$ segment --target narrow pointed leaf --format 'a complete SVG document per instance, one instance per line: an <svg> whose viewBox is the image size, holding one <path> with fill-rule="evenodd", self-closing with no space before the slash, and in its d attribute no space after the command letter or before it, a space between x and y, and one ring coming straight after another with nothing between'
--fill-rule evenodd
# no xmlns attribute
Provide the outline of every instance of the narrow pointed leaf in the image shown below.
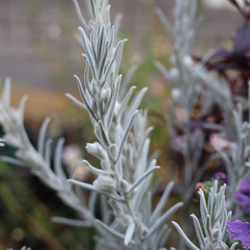
<svg viewBox="0 0 250 250"><path fill-rule="evenodd" d="M50 123L50 119L48 118L46 118L43 122L39 132L38 141L38 146L37 144L38 152L42 155L40 156L44 156L44 147L46 135L49 123Z"/></svg>
<svg viewBox="0 0 250 250"><path fill-rule="evenodd" d="M160 167L158 166L154 166L156 167L153 167L149 169L135 181L131 187L128 191L127 194L131 193L145 178L151 174L156 170L160 169Z"/></svg>
<svg viewBox="0 0 250 250"><path fill-rule="evenodd" d="M151 216L150 221L151 223L157 219L161 214L168 199L172 189L174 185L174 182L173 181L169 183L165 188L160 200L154 210Z"/></svg>
<svg viewBox="0 0 250 250"><path fill-rule="evenodd" d="M72 219L61 217L52 217L51 220L52 222L57 223L58 223L62 224L76 227L91 228L93 226L91 222L89 221L84 221L80 220Z"/></svg>
<svg viewBox="0 0 250 250"><path fill-rule="evenodd" d="M66 180L67 178L64 172L62 165L62 150L64 142L65 141L64 138L60 138L57 143L55 153L55 172L60 179Z"/></svg>
<svg viewBox="0 0 250 250"><path fill-rule="evenodd" d="M121 143L120 142L118 153L117 160L119 159L123 149L123 147L125 143L129 133L133 125L136 114L137 116L138 111L135 111L132 115L124 132L124 134L122 138Z"/></svg>
<svg viewBox="0 0 250 250"><path fill-rule="evenodd" d="M78 106L88 111L87 107L85 106L87 105L85 105L80 101L72 95L68 93L64 95L66 96Z"/></svg>
<svg viewBox="0 0 250 250"><path fill-rule="evenodd" d="M150 237L161 227L165 224L169 217L174 213L182 206L184 205L182 204L184 203L180 202L174 205L169 209L160 217L159 217L151 227L150 229L147 237L149 238Z"/></svg>
<svg viewBox="0 0 250 250"><path fill-rule="evenodd" d="M124 245L127 246L128 246L128 245L130 242L133 236L136 226L134 222L131 222L128 227L126 231L124 242Z"/></svg>
<svg viewBox="0 0 250 250"><path fill-rule="evenodd" d="M193 250L200 250L196 245L191 242L191 241L186 235L181 228L176 222L172 221L172 223L175 227L180 236L182 237L185 242L185 244Z"/></svg>

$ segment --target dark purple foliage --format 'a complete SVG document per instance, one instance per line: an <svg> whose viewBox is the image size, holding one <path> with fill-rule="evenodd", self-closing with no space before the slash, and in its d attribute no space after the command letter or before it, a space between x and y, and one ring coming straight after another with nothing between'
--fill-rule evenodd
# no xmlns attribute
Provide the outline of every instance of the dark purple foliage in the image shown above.
<svg viewBox="0 0 250 250"><path fill-rule="evenodd" d="M243 179L241 182L239 190L235 192L234 193L235 198L238 200L239 204L246 206L246 212L249 213L250 213L250 179Z"/></svg>

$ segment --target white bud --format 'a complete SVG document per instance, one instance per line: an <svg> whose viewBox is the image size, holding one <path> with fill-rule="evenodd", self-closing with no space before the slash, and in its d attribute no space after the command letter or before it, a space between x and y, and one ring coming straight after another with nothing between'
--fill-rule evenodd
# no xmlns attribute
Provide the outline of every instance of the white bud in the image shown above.
<svg viewBox="0 0 250 250"><path fill-rule="evenodd" d="M174 82L178 82L179 80L179 72L177 68L173 68L169 70L169 75L170 79L169 80Z"/></svg>
<svg viewBox="0 0 250 250"><path fill-rule="evenodd" d="M128 191L131 186L131 184L127 182L127 181L123 179L120 184L122 191L123 189L126 193Z"/></svg>
<svg viewBox="0 0 250 250"><path fill-rule="evenodd" d="M107 104L110 98L111 94L111 89L109 88L105 89L102 89L100 96L101 100L106 104Z"/></svg>
<svg viewBox="0 0 250 250"><path fill-rule="evenodd" d="M62 157L65 164L66 163L70 168L74 168L78 162L82 159L82 152L79 146L74 144L70 144L72 145L66 146L63 149L63 153Z"/></svg>
<svg viewBox="0 0 250 250"><path fill-rule="evenodd" d="M174 101L175 101L179 102L183 96L183 95L180 89L176 88L173 88L171 91L171 95Z"/></svg>
<svg viewBox="0 0 250 250"><path fill-rule="evenodd" d="M107 159L107 156L105 151L102 147L98 142L94 142L96 143L87 143L87 144L86 148L88 153L96 157L101 160L103 160Z"/></svg>
<svg viewBox="0 0 250 250"><path fill-rule="evenodd" d="M192 66L193 64L193 60L191 56L189 55L188 55L184 57L184 62L186 65L187 66Z"/></svg>
<svg viewBox="0 0 250 250"><path fill-rule="evenodd" d="M97 179L93 182L93 184L98 190L108 193L112 193L110 194L114 193L115 189L116 189L116 185L115 181L112 177L105 175L99 175Z"/></svg>
<svg viewBox="0 0 250 250"><path fill-rule="evenodd" d="M114 114L117 116L119 113L121 105L120 104L118 101L116 101L114 110Z"/></svg>
<svg viewBox="0 0 250 250"><path fill-rule="evenodd" d="M87 143L86 148L88 152L89 153L93 155L98 154L99 151L97 146L96 143Z"/></svg>
<svg viewBox="0 0 250 250"><path fill-rule="evenodd" d="M109 161L105 160L103 160L102 159L101 164L102 169L106 170L110 170L110 165Z"/></svg>
<svg viewBox="0 0 250 250"><path fill-rule="evenodd" d="M125 223L129 225L130 224L133 222L133 218L129 215L124 215L123 218Z"/></svg>

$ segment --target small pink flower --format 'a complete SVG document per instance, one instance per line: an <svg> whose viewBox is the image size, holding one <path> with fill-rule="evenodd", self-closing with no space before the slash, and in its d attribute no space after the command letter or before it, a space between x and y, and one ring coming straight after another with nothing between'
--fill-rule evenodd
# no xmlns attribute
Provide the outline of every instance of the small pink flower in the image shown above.
<svg viewBox="0 0 250 250"><path fill-rule="evenodd" d="M215 148L222 149L220 150L227 149L231 149L232 145L232 143L230 141L223 139L219 133L212 133L209 140L211 145Z"/></svg>
<svg viewBox="0 0 250 250"><path fill-rule="evenodd" d="M187 120L188 116L186 110L180 107L176 107L175 110L175 114L178 120L183 123L187 122L188 118Z"/></svg>
<svg viewBox="0 0 250 250"><path fill-rule="evenodd" d="M198 183L197 182L196 187L197 190L202 189L204 192L205 188L205 185L202 183Z"/></svg>
<svg viewBox="0 0 250 250"><path fill-rule="evenodd" d="M70 168L74 168L78 162L82 160L82 152L78 145L72 144L68 146L66 146L64 147L63 152L63 160Z"/></svg>

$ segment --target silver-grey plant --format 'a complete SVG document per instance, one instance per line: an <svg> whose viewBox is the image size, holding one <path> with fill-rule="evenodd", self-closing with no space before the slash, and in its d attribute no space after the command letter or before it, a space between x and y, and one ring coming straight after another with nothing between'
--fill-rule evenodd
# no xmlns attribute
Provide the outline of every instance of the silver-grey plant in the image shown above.
<svg viewBox="0 0 250 250"><path fill-rule="evenodd" d="M183 192L183 201L189 201L195 190L195 186L200 180L207 165L199 166L199 162L204 144L204 129L214 129L229 134L234 140L235 136L234 122L232 114L234 107L229 87L223 82L218 80L213 79L204 66L204 61L198 64L193 61L190 50L202 18L198 13L199 0L188 0L186 1L176 0L174 12L174 23L171 24L160 9L156 10L162 22L166 27L170 34L174 48L174 53L171 58L171 62L174 66L169 70L159 62L155 63L157 67L166 78L172 85L171 96L171 105L174 117L178 124L188 124L192 119L192 114L199 99L203 100L199 103L201 111L201 116L206 116L211 110L215 104L219 105L227 122L228 126L222 126L218 124L204 122L200 128L193 130L188 126L183 126L183 134L185 138L185 144L176 140L177 136L176 128L174 128L172 119L168 116L166 117L169 127L169 129L176 144L183 156L185 164L182 178ZM177 114L180 107L183 113L181 116Z"/></svg>
<svg viewBox="0 0 250 250"><path fill-rule="evenodd" d="M192 249L229 249L223 242L225 238L220 241L213 241L213 233L217 231L215 222L214 228L210 227L212 231L206 230L207 224L204 215L209 211L201 203L201 224L205 231L205 235L201 234L200 227L197 218L193 216L196 233L200 246L199 248L192 243L183 232L187 229L188 224L185 216L188 212L188 203L185 201L190 200L195 189L196 183L200 181L208 161L202 166L198 166L204 145L204 136L203 129L210 129L218 131L219 135L231 145L228 151L216 147L216 153L211 154L211 159L215 158L223 160L227 176L228 188L223 188L226 192L227 198L226 202L215 203L218 210L225 214L226 208L233 211L233 218L242 218L245 212L244 207L240 207L234 196L234 192L238 189L243 178L250 179L249 165L249 159L250 153L249 148L250 142L249 137L250 127L249 122L243 120L243 110L241 104L234 104L231 91L224 80L219 77L216 78L209 73L204 66L209 55L204 57L201 62L195 64L190 55L190 50L200 19L197 13L197 7L200 1L194 0L181 1L177 0L174 13L174 25L170 23L161 10L157 10L159 17L170 33L174 47L174 54L171 59L173 65L173 69L167 70L161 63L155 62L158 68L173 86L172 93L172 103L173 113L178 124L188 124L192 121L191 116L198 99L203 100L199 102L201 115L205 117L216 104L220 109L224 120L224 124L218 124L203 122L200 128L191 129L187 126L182 126L185 139L181 141L177 140L177 133L170 118L167 118L171 133L179 150L182 154L184 159L184 169L181 184L183 188L184 211L186 211L184 218L184 224L181 229L176 223L174 223L186 244ZM225 232L227 218L224 215L221 229ZM182 117L178 116L177 111L179 107L182 109ZM205 199L200 199L203 204ZM248 109L250 105L248 100ZM207 216L213 216L208 213ZM213 197L213 193L209 194Z"/></svg>
<svg viewBox="0 0 250 250"><path fill-rule="evenodd" d="M196 235L198 240L199 247L196 246L188 237L181 228L176 222L172 222L188 247L193 250L234 250L238 243L234 242L230 248L225 244L228 234L226 231L227 227L227 222L231 217L231 212L227 212L226 207L225 200L225 196L226 186L225 184L219 188L218 185L218 181L216 180L210 190L208 194L208 200L206 201L205 195L203 190L201 188L198 192L200 197L200 202L201 224L199 220L195 214L191 214L195 230Z"/></svg>
<svg viewBox="0 0 250 250"><path fill-rule="evenodd" d="M173 13L174 17L174 23L171 24L160 9L156 10L162 22L169 32L174 48L174 53L171 58L171 62L174 66L170 70L166 69L160 62L156 62L156 66L173 86L171 93L173 114L179 124L181 119L184 119L187 124L191 119L191 115L198 98L202 91L201 86L197 82L194 76L190 70L194 65L190 53L191 46L198 27L201 20L197 15L199 0L188 0L186 1L176 0L175 8ZM191 198L194 193L196 184L199 180L203 173L205 166L198 168L198 164L200 159L203 145L204 135L201 129L198 129L193 132L187 127L183 132L185 137L186 143L179 143L177 139L177 134L176 130L172 124L172 120L167 116L166 118L173 138L176 142L177 146L183 155L185 164L183 173L181 178L182 188L182 192L184 204L188 205ZM183 109L183 118L180 118L177 114L177 109L179 108ZM205 101L204 106L210 105ZM198 173L194 179L194 173ZM184 211L188 212L187 207ZM210 100L208 96L206 100Z"/></svg>
<svg viewBox="0 0 250 250"><path fill-rule="evenodd" d="M186 1L176 0L174 15L174 25L171 24L160 9L156 9L159 17L170 33L174 47L174 53L172 57L173 69L167 70L161 63L155 62L158 68L173 86L172 93L172 104L173 112L178 123L183 123L176 114L177 107L181 107L184 111L185 115L185 123L191 122L191 115L198 98L202 99L201 106L201 116L205 116L210 112L212 107L218 104L223 116L226 125L203 122L201 129L213 129L219 132L222 138L231 143L230 154L216 147L218 154L224 161L228 180L227 195L228 195L227 206L230 210L238 206L233 194L238 189L242 178L250 178L249 163L250 154L249 149L250 142L249 133L249 122L243 120L243 105L246 105L244 101L234 104L231 91L225 80L219 77L216 78L211 76L204 66L210 55L206 55L200 63L194 63L190 55L191 46L199 25L201 18L197 13L198 7L201 1L195 0L188 0ZM189 200L194 189L194 185L198 182L201 177L206 166L206 164L198 169L198 164L203 146L203 142L204 136L202 130L197 129L192 133L188 128L183 131L186 138L186 143L176 142L185 159L185 163L183 177L183 191L189 187L190 192L184 192L183 197L184 201ZM177 138L177 134L171 120L167 118L168 122L173 138ZM192 180L191 176L193 172L198 172L195 179ZM248 98L248 105L250 105L250 99ZM250 96L250 92L248 89L248 96Z"/></svg>
<svg viewBox="0 0 250 250"><path fill-rule="evenodd" d="M27 97L23 97L18 108L11 107L10 98L10 79L5 79L0 102L0 123L6 133L0 143L1 147L5 143L16 148L15 158L1 156L1 160L20 166L28 168L30 172L38 177L49 187L54 190L63 202L75 210L80 216L79 220L57 217L52 218L54 222L94 229L99 233L96 237L96 250L124 249L129 250L164 250L172 226L168 222L171 215L183 205L181 201L164 211L175 182L170 182L166 187L158 203L153 208L152 199L154 189L152 175L158 168L154 155L149 157L151 127L147 127L147 111L138 109L147 89L144 88L134 95L135 86L127 87L135 68L133 66L124 79L120 75L123 47L126 41L117 38L120 16L116 17L113 26L110 19L110 6L108 0L86 0L89 12L89 21L83 16L77 1L73 0L81 25L79 29L78 39L84 51L83 57L85 61L83 79L74 75L81 98L80 100L70 94L66 94L75 104L88 112L96 138L96 142L86 142L86 151L99 160L99 164L95 166L85 159L76 167L86 167L95 177L93 184L76 180L74 173L68 174L63 167L61 158L64 140L59 138L54 154L51 149L52 140L46 137L50 119L45 119L39 132L37 149L32 146L25 130L23 122L24 107ZM174 86L172 90L172 106L174 114L179 107L184 111L186 124L191 120L191 115L198 99L202 95L201 112L206 115L216 103L221 109L224 117L227 122L227 126L209 123L204 123L202 128L219 129L225 138L234 142L236 147L232 147L232 158L218 148L218 155L224 159L228 176L228 186L224 185L219 188L217 180L209 191L207 201L203 189L198 190L200 198L200 217L191 214L198 244L193 243L187 232L190 201L195 191L195 186L200 180L206 165L199 168L199 163L203 148L204 134L202 129L183 129L186 143L175 141L183 155L185 164L182 179L182 196L184 204L183 214L184 222L181 226L175 221L173 225L180 236L179 249L183 250L185 245L194 250L235 250L236 242L229 248L225 242L227 238L226 223L231 217L231 212L227 212L227 207L232 211L233 194L243 177L249 177L249 160L250 128L249 123L242 120L242 110L234 106L229 88L219 79L213 79L202 63L195 64L190 55L190 48L201 19L197 14L199 0L176 0L174 15L175 22L173 26L159 9L157 11L161 20L170 31L174 46L174 54L172 58L173 67L170 71L157 61L156 65L159 69ZM177 133L171 120L168 119L173 138L177 139ZM98 203L101 216L97 219L94 212ZM87 198L82 195L82 189L90 190L90 194ZM184 118L176 115L177 122ZM50 166L52 156L54 160L54 166ZM225 200L226 191L229 199Z"/></svg>
<svg viewBox="0 0 250 250"><path fill-rule="evenodd" d="M91 19L87 22L81 13L78 3L74 0L75 7L82 26L79 28L80 36L79 40L84 50L85 70L82 82L78 76L75 76L82 102L69 94L66 95L80 107L88 111L97 140L93 143L87 143L87 152L100 160L100 166L95 166L83 159L84 166L96 176L95 181L91 184L75 180L74 175L68 180L61 163L61 156L63 144L63 138L58 141L54 156L55 172L51 168L51 139L45 139L50 119L46 118L40 130L37 149L32 146L26 133L23 123L24 106L27 96L22 99L19 108L13 108L10 103L10 82L8 78L5 82L0 103L0 122L4 129L5 134L4 138L7 144L17 148L16 158L1 156L2 160L29 168L31 172L37 176L48 186L56 192L62 201L77 211L83 220L74 220L66 218L53 218L57 222L86 227L94 227L99 232L96 249L158 249L164 246L169 230L167 223L169 218L183 204L179 202L166 211L163 211L173 186L173 182L168 184L158 204L152 209L152 173L159 168L156 164L156 159L148 157L150 141L149 135L152 128L147 128L147 112L137 109L147 88L143 89L136 95L131 100L135 87L131 86L127 92L126 87L133 69L128 73L128 77L122 81L122 77L119 73L119 69L122 55L122 47L126 40L118 40L116 26L110 24L110 6L107 0L88 0L88 5ZM95 218L95 208L98 198L101 202L102 219ZM81 194L80 187L91 191L90 197L86 200Z"/></svg>
<svg viewBox="0 0 250 250"><path fill-rule="evenodd" d="M240 206L234 197L234 192L240 187L240 182L244 179L250 179L250 162L249 164L250 158L250 125L249 121L243 121L243 109L241 104L238 104L236 108L232 111L232 117L234 121L231 129L233 129L235 134L235 139L232 144L230 155L219 149L217 149L219 156L223 159L227 173L228 184L227 193L228 197L227 202L227 207L230 209L234 209L234 217L238 218L244 214L244 207ZM249 88L249 92L250 94L250 86ZM250 103L250 97L248 102Z"/></svg>

